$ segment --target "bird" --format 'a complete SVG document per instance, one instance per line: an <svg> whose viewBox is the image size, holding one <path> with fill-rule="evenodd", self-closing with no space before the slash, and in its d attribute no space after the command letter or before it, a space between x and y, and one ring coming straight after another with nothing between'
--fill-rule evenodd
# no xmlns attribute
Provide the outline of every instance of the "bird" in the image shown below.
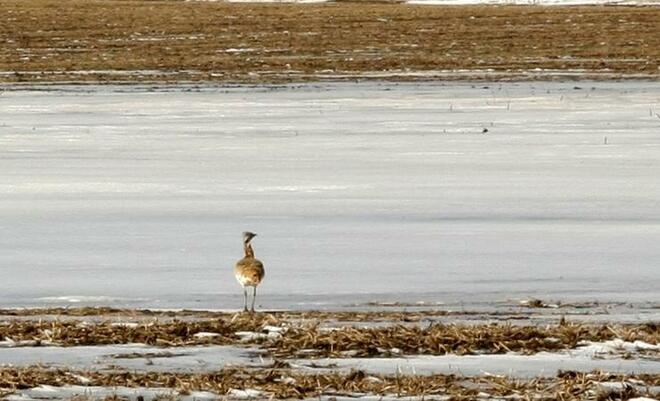
<svg viewBox="0 0 660 401"><path fill-rule="evenodd" d="M236 279L243 288L244 292L244 311L248 312L248 292L247 287L253 287L253 294L251 308L251 312L254 312L257 287L263 279L265 275L264 267L262 262L254 257L254 251L250 242L257 234L247 231L242 233L244 252L244 257L238 261L236 263L234 271Z"/></svg>

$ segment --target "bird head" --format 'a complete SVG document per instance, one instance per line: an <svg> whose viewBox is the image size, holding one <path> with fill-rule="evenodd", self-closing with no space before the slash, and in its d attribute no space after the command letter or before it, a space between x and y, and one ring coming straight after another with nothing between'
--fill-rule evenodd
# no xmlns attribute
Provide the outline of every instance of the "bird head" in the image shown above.
<svg viewBox="0 0 660 401"><path fill-rule="evenodd" d="M247 231L242 233L244 243L249 243L257 234Z"/></svg>

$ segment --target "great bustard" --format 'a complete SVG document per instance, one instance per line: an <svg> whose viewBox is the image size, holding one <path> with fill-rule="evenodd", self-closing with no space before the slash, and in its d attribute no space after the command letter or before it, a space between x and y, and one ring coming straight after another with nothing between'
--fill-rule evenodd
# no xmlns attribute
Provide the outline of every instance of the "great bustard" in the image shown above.
<svg viewBox="0 0 660 401"><path fill-rule="evenodd" d="M235 276L239 283L243 286L244 292L244 311L248 311L247 305L248 299L247 287L253 287L253 296L252 300L251 311L254 312L254 308L256 296L256 291L257 287L264 277L265 273L262 262L254 257L254 252L250 243L257 234L250 232L243 232L244 257L235 264Z"/></svg>

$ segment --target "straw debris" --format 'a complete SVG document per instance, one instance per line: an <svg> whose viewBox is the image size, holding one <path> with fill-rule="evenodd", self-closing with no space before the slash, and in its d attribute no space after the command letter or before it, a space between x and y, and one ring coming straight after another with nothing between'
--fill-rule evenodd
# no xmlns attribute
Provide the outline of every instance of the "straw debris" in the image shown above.
<svg viewBox="0 0 660 401"><path fill-rule="evenodd" d="M141 343L152 345L178 346L200 344L232 344L238 342L237 331L260 331L263 326L269 324L279 324L279 320L269 315L258 315L252 316L237 314L223 319L188 321L176 320L161 322L157 320L135 324L120 324L108 321L93 323L87 321L71 320L36 321L32 320L10 320L0 323L0 337L15 346L26 345L38 346L44 344L53 344L65 346ZM207 335L196 335L203 332Z"/></svg>
<svg viewBox="0 0 660 401"><path fill-rule="evenodd" d="M173 347L191 345L258 345L270 351L273 356L278 358L301 357L356 357L416 355L470 354L518 352L528 354L544 351L555 351L574 348L582 342L597 342L617 339L657 344L660 339L660 330L655 323L628 325L595 325L567 323L545 326L528 326L505 324L446 324L419 322L401 324L401 320L374 327L356 327L352 325L334 327L320 326L333 322L322 321L327 315L299 314L292 317L273 314L233 314L210 320L181 320L153 321L128 324L106 321L96 323L78 320L8 320L0 323L0 346L25 346L54 345L67 346L141 343L149 345Z"/></svg>
<svg viewBox="0 0 660 401"><path fill-rule="evenodd" d="M47 369L38 367L0 369L0 387L7 394L42 385L61 386L77 384L76 376L88 377L90 386L163 387L172 389L181 394L188 394L193 391L207 391L223 396L246 388L275 399L305 398L316 397L323 395L348 395L363 394L413 396L446 395L457 400L475 399L479 394L487 393L491 397L520 397L529 399L550 400L606 399L615 394L618 399L626 400L638 396L654 396L649 389L660 384L659 375L620 375L597 372L590 373L564 372L553 378L516 379L496 376L474 377L464 377L453 375L432 375L428 376L404 375L389 376L383 375L369 375L359 370L342 373L337 372L316 374L308 374L285 369L229 369L205 374L119 371L115 372L75 372L62 369ZM608 393L604 398L600 398L603 393L603 383L621 383L625 391Z"/></svg>
<svg viewBox="0 0 660 401"><path fill-rule="evenodd" d="M279 357L299 356L304 349L304 357L344 357L348 355L361 357L380 356L397 356L405 354L441 355L451 353L462 355L466 354L519 352L525 354L574 348L582 341L603 341L618 338L628 341L641 340L655 345L660 338L660 332L655 324L604 326L577 324L566 324L542 327L532 326L517 326L506 324L461 325L457 324L435 324L428 327L398 325L389 327L369 328L346 327L331 331L321 330L317 327L293 328L284 336L269 344L274 356Z"/></svg>

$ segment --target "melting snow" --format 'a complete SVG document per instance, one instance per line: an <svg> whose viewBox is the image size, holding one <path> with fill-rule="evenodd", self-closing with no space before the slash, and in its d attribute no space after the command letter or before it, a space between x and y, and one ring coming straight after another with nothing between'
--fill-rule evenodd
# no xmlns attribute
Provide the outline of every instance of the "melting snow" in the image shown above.
<svg viewBox="0 0 660 401"><path fill-rule="evenodd" d="M195 334L194 333L193 337L198 338L210 338L219 337L220 335L219 333L207 332L199 332Z"/></svg>
<svg viewBox="0 0 660 401"><path fill-rule="evenodd" d="M599 342L583 341L578 344L580 346L572 353L586 355L594 357L619 357L622 355L638 355L641 353L650 352L660 358L660 345L651 344L641 341L630 342L619 339L615 339L604 342Z"/></svg>
<svg viewBox="0 0 660 401"><path fill-rule="evenodd" d="M241 399L246 399L261 398L265 397L265 393L259 390L253 389L246 389L242 390L236 389L230 389L228 393L230 397Z"/></svg>

